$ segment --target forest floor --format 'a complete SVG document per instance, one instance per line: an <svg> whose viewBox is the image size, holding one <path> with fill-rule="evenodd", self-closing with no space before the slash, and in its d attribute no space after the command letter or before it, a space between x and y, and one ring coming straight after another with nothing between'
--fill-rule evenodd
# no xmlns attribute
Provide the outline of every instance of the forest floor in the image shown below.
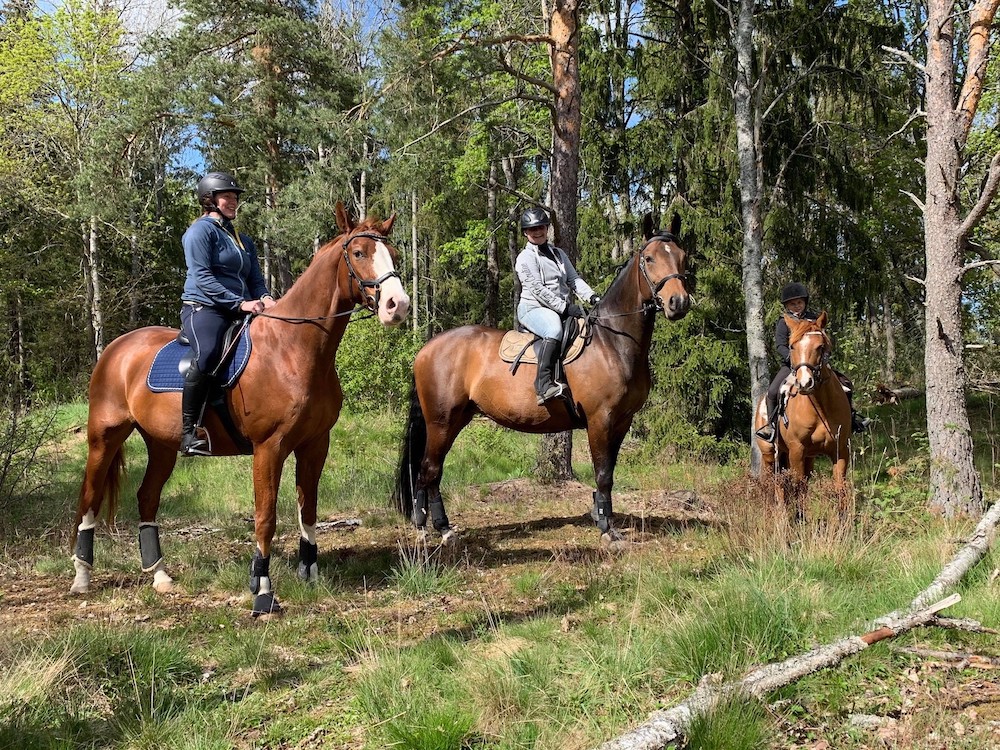
<svg viewBox="0 0 1000 750"><path fill-rule="evenodd" d="M544 565L551 576L583 566L599 572L613 570L619 554L601 546L589 514L592 488L577 482L545 487L523 478L470 488L450 512L459 532L458 545L422 549L410 528L386 516L322 518L318 538L321 569L343 569L327 596L303 603L284 601L287 612L333 613L344 619L361 612L376 633L388 634L400 644L415 643L443 634L470 641L483 621L521 623L547 610L548 602L520 591L511 583ZM777 737L772 747L823 750L838 747L830 737L847 734L855 738L850 747L893 748L1000 747L1000 643L993 653L971 653L950 657L933 647L911 647L905 652L906 669L874 678L857 701L867 707L861 716L793 710L781 699L769 705ZM37 565L30 555L8 545L0 561L0 629L7 637L44 638L86 622L125 628L133 623L168 631L185 628L209 611L249 627L249 596L211 585L188 591L181 582L173 593L151 597L148 576L100 568L101 547L109 535L123 545L134 544L134 527L129 524L98 535L98 561L90 595L70 596L71 566ZM696 566L708 563L713 551L702 542L709 533L677 533L692 529L710 532L721 524L712 499L690 490L622 493L616 496L617 521L631 547ZM397 596L378 573L392 560L423 553L465 571L459 586L423 597ZM184 561L179 574L170 565L171 548L190 542L222 558L249 559L251 519L246 518L247 539L235 541L220 528L164 522L161 533L170 571L183 583ZM287 523L276 538L276 554L288 561L275 578L280 599L284 576L293 575L298 530ZM567 611L560 626L567 631L582 626L580 612ZM518 644L499 641L489 647L516 649Z"/></svg>

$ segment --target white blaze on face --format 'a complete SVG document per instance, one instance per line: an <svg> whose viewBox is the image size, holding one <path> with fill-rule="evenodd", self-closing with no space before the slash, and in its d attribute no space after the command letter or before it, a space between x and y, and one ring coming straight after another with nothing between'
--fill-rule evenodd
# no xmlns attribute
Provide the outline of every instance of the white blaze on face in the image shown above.
<svg viewBox="0 0 1000 750"><path fill-rule="evenodd" d="M378 316L383 325L397 325L404 320L408 312L410 300L398 276L393 276L382 282L379 303ZM373 269L376 279L395 270L391 255L387 246L382 241L377 241L375 254L373 260Z"/></svg>
<svg viewBox="0 0 1000 750"><path fill-rule="evenodd" d="M812 370L809 366L803 365L796 369L795 375L797 383L800 389L807 391L815 386L815 381ZM803 338L807 336L823 336L823 333L818 331L811 331L803 334Z"/></svg>

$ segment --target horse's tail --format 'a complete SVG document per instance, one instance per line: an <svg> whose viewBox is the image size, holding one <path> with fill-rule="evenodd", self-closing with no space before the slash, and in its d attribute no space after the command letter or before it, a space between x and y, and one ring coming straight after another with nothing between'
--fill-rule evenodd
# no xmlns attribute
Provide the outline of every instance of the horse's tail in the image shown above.
<svg viewBox="0 0 1000 750"><path fill-rule="evenodd" d="M420 404L414 379L411 388L409 418L402 440L396 485L393 497L394 505L404 517L408 518L412 516L414 488L427 443L427 432L425 419Z"/></svg>
<svg viewBox="0 0 1000 750"><path fill-rule="evenodd" d="M125 469L125 444L123 443L116 451L113 456L104 479L103 486L95 500L104 504L106 521L109 525L113 525L117 511ZM86 479L81 488L78 509L78 516L72 530L71 541L71 548L75 547L80 521L88 509L83 507L84 494L86 487Z"/></svg>

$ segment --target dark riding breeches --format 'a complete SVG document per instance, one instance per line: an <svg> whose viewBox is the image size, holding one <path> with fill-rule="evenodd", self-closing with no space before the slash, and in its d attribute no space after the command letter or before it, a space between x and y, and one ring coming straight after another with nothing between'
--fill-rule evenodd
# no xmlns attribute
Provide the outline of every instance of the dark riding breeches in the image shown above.
<svg viewBox="0 0 1000 750"><path fill-rule="evenodd" d="M236 317L227 312L211 306L195 305L185 303L181 310L181 329L189 341L200 372L208 374L217 366L221 358L225 332Z"/></svg>

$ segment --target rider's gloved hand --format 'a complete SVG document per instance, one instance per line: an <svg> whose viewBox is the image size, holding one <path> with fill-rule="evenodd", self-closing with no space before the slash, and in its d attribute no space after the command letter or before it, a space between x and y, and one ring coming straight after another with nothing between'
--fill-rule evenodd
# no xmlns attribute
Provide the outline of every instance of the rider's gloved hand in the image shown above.
<svg viewBox="0 0 1000 750"><path fill-rule="evenodd" d="M585 316L583 309L577 304L573 303L569 303L566 307L564 312L566 317L572 317L581 318Z"/></svg>

